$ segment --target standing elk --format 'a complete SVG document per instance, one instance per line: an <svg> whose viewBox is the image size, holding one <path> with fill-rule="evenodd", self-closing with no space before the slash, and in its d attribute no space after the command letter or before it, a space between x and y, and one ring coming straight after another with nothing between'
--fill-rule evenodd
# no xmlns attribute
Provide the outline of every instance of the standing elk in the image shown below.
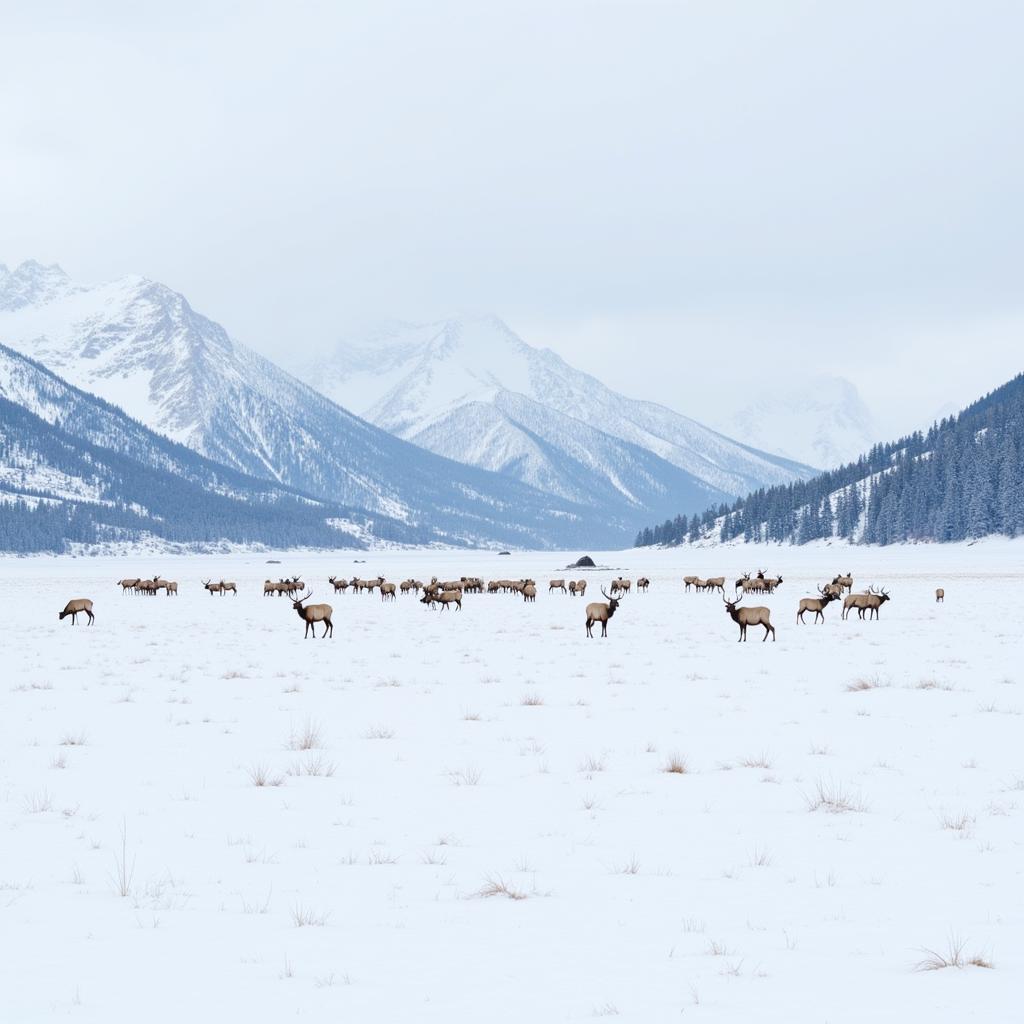
<svg viewBox="0 0 1024 1024"><path fill-rule="evenodd" d="M935 594L936 603L944 603L944 588L937 588Z"/></svg>
<svg viewBox="0 0 1024 1024"><path fill-rule="evenodd" d="M225 592L230 591L237 595L237 588L235 582L226 582L222 580L218 582L214 583L209 580L203 581L203 587L212 595L217 592L223 597Z"/></svg>
<svg viewBox="0 0 1024 1024"><path fill-rule="evenodd" d="M171 581L167 583L166 589L167 597L172 595L177 596L178 594L178 581Z"/></svg>
<svg viewBox="0 0 1024 1024"><path fill-rule="evenodd" d="M277 594L279 593L277 584L270 580L264 580L263 591L265 597Z"/></svg>
<svg viewBox="0 0 1024 1024"><path fill-rule="evenodd" d="M643 577L639 577L636 582L637 591L646 592L650 584L649 578Z"/></svg>
<svg viewBox="0 0 1024 1024"><path fill-rule="evenodd" d="M462 605L462 593L456 590L444 591L429 590L425 588L424 596L419 601L432 607L435 604L441 604L442 610L446 610L450 604L455 604L461 612Z"/></svg>
<svg viewBox="0 0 1024 1024"><path fill-rule="evenodd" d="M797 615L798 623L804 624L804 613L812 610L815 614L814 622L817 623L819 616L823 624L824 620L823 610L831 602L838 599L839 595L827 586L823 588L818 586L819 598L801 598Z"/></svg>
<svg viewBox="0 0 1024 1024"><path fill-rule="evenodd" d="M120 585L122 588L122 593L124 594L131 590L135 590L140 582L139 577L134 579L124 579L116 581L116 585Z"/></svg>
<svg viewBox="0 0 1024 1024"><path fill-rule="evenodd" d="M761 625L766 629L762 642L766 641L770 632L774 643L776 638L774 628L770 622L770 611L767 607L761 606L738 607L741 597L730 602L723 597L726 613L740 626L740 634L738 642L747 640L747 627L753 625Z"/></svg>
<svg viewBox="0 0 1024 1024"><path fill-rule="evenodd" d="M59 620L63 620L69 614L72 618L72 624L77 625L77 614L84 613L88 616L88 625L93 625L95 617L92 610L93 606L92 600L83 598L70 600L63 610L59 614Z"/></svg>
<svg viewBox="0 0 1024 1024"><path fill-rule="evenodd" d="M553 579L549 581L549 593L553 590L560 590L563 594L567 592L566 584L564 579Z"/></svg>
<svg viewBox="0 0 1024 1024"><path fill-rule="evenodd" d="M614 614L620 603L620 599L612 597L601 587L601 592L608 603L596 602L586 605L586 636L592 638L592 627L594 623L599 622L602 628L601 637L607 637L607 627L608 621Z"/></svg>
<svg viewBox="0 0 1024 1024"><path fill-rule="evenodd" d="M535 585L531 584L528 584L524 586L522 591L524 602L535 602L537 590Z"/></svg>
<svg viewBox="0 0 1024 1024"><path fill-rule="evenodd" d="M394 600L396 599L396 586L394 583L382 582L380 585L381 598L382 602L389 599Z"/></svg>
<svg viewBox="0 0 1024 1024"><path fill-rule="evenodd" d="M313 595L307 591L304 595L298 598L293 598L293 608L306 625L304 638L308 638L310 629L312 629L313 638L316 638L315 626L316 622L324 622L324 631L321 638L326 638L329 632L333 638L333 626L331 618L333 610L329 604L307 604Z"/></svg>
<svg viewBox="0 0 1024 1024"><path fill-rule="evenodd" d="M869 587L866 593L860 594L851 594L845 597L842 618L848 619L850 608L857 610L859 620L864 620L865 612L869 612L868 619L879 618L879 607L891 598L883 587L877 594L873 587Z"/></svg>
<svg viewBox="0 0 1024 1024"><path fill-rule="evenodd" d="M698 581L699 576L689 575L683 578L684 588L685 586L685 592L689 592L690 588Z"/></svg>
<svg viewBox="0 0 1024 1024"><path fill-rule="evenodd" d="M724 592L725 576L719 577L708 578L704 581L705 589L713 591L720 591L724 596Z"/></svg>
<svg viewBox="0 0 1024 1024"><path fill-rule="evenodd" d="M832 584L840 586L840 594L844 591L848 591L852 592L853 579L852 574L848 573L845 575L838 575L832 580Z"/></svg>
<svg viewBox="0 0 1024 1024"><path fill-rule="evenodd" d="M610 589L611 589L612 594L629 593L631 586L631 581L620 577L617 579L612 581Z"/></svg>
<svg viewBox="0 0 1024 1024"><path fill-rule="evenodd" d="M349 588L349 581L343 578L339 580L334 576L329 577L329 584L333 586L335 593L344 592Z"/></svg>

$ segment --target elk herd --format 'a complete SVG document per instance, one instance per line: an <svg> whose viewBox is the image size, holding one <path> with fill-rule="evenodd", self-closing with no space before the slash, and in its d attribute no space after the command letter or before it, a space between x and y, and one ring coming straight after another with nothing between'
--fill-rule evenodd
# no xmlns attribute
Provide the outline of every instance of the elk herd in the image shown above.
<svg viewBox="0 0 1024 1024"><path fill-rule="evenodd" d="M533 604L537 597L537 582L531 578L485 580L480 577L461 576L457 579L440 580L435 575L427 584L411 577L397 584L382 577L345 579L332 576L327 581L336 593L379 594L382 602L396 602L398 595L415 595L421 603L433 609L461 611L465 594L505 594L521 597L524 603ZM747 572L735 580L733 598L726 596L726 576L704 578L693 575L683 576L684 592L720 593L728 616L739 626L739 642L746 642L748 626L763 627L762 642L776 638L769 607L742 603L748 595L774 595L784 581L781 576L768 576L763 569L754 574ZM812 624L824 624L827 606L842 600L841 620L846 621L854 610L861 621L879 620L881 606L891 599L887 589L871 586L862 592L854 592L852 574L840 574L816 587L816 595L800 598L796 614L797 624L808 624L805 615L812 612ZM305 637L316 636L316 624L323 623L321 638L333 637L332 606L311 603L312 594L300 576L264 581L263 596L289 597L296 612L305 625ZM630 592L647 593L651 579L641 576L634 581L620 576L612 580L607 591L600 587L604 601L588 603L585 608L586 637L593 637L593 625L600 624L602 637L608 636L608 623ZM161 578L159 574L151 578L127 578L116 581L123 594L154 596L162 590L166 596L178 595L178 582ZM549 579L547 591L575 597L587 594L587 580ZM85 614L90 625L95 621L92 600L79 598L70 601L59 615L60 621L69 616L76 625L78 614ZM211 595L239 594L235 582L202 580L202 588ZM944 588L935 590L936 603L944 603Z"/></svg>

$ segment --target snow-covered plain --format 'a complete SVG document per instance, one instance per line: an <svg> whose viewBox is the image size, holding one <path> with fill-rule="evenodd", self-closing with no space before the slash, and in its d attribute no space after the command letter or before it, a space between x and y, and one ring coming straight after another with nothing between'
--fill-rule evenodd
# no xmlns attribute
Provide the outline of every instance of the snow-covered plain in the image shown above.
<svg viewBox="0 0 1024 1024"><path fill-rule="evenodd" d="M591 596L614 575L650 575L651 591L625 599L604 640L584 638L584 602L545 590L571 556L399 551L361 555L268 555L0 560L4 679L0 689L0 1020L163 1021L566 1021L613 1015L628 1021L1006 1021L1018 1018L1023 951L1024 692L1019 618L1009 609L1024 581L1024 546L995 542L971 547L648 550L592 555L615 571L586 572ZM462 613L431 611L412 598L328 594L327 575L536 577L541 593L531 606L512 596L466 596ZM736 575L760 566L785 578L770 604L779 642L741 644L718 596L682 592L684 573ZM878 622L842 621L834 604L823 627L795 625L797 599L844 570L892 591ZM262 597L262 579L295 572L336 608L334 640L303 641L303 625L284 599ZM181 581L179 598L121 596L116 578L154 572ZM928 948L946 954L951 940L994 967L918 971ZM96 626L57 621L66 599L93 597ZM236 579L239 597L209 597L199 586L205 577ZM686 773L664 771L677 758Z"/></svg>

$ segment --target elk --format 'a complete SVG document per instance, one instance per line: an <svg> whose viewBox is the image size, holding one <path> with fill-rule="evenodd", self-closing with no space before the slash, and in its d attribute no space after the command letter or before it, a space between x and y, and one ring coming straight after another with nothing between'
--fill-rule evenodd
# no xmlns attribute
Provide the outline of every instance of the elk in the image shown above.
<svg viewBox="0 0 1024 1024"><path fill-rule="evenodd" d="M165 596L169 596L171 592L171 582L156 576L152 581L154 594L158 590L163 589L165 592Z"/></svg>
<svg viewBox="0 0 1024 1024"><path fill-rule="evenodd" d="M708 578L704 581L706 589L714 591L715 590L720 591L724 596L724 590L725 576L721 577Z"/></svg>
<svg viewBox="0 0 1024 1024"><path fill-rule="evenodd" d="M753 625L761 625L766 629L762 642L766 641L770 632L774 643L776 638L774 628L770 622L770 610L763 606L752 606L738 607L741 597L730 602L723 597L726 613L740 626L740 634L738 642L747 640L747 627Z"/></svg>
<svg viewBox="0 0 1024 1024"><path fill-rule="evenodd" d="M442 610L446 610L450 604L455 604L461 612L462 604L462 595L460 591L454 590L439 591L433 590L425 590L424 596L420 600L420 602L432 606L437 602L442 606Z"/></svg>
<svg viewBox="0 0 1024 1024"><path fill-rule="evenodd" d="M122 593L124 594L131 590L135 590L140 582L139 577L134 579L124 579L116 581L116 585L120 585L122 588Z"/></svg>
<svg viewBox="0 0 1024 1024"><path fill-rule="evenodd" d="M340 580L333 576L329 578L329 583L333 586L335 593L347 591L350 582L343 578Z"/></svg>
<svg viewBox="0 0 1024 1024"><path fill-rule="evenodd" d="M698 581L699 577L691 575L683 577L683 581L685 588L685 592L689 592L690 588Z"/></svg>
<svg viewBox="0 0 1024 1024"><path fill-rule="evenodd" d="M524 602L535 602L537 590L535 585L529 584L524 586L522 591Z"/></svg>
<svg viewBox="0 0 1024 1024"><path fill-rule="evenodd" d="M611 583L611 590L612 594L621 593L629 593L631 586L631 581L620 577Z"/></svg>
<svg viewBox="0 0 1024 1024"><path fill-rule="evenodd" d="M852 574L848 573L845 575L837 575L831 583L840 587L840 592L841 594L844 590L852 592L852 587L853 581Z"/></svg>
<svg viewBox="0 0 1024 1024"><path fill-rule="evenodd" d="M843 592L843 587L839 584L835 582L826 584L823 588L824 592L830 594L835 598L841 597Z"/></svg>
<svg viewBox="0 0 1024 1024"><path fill-rule="evenodd" d="M620 603L620 599L612 597L601 587L601 592L608 603L596 602L586 605L586 636L592 638L592 627L594 623L599 622L602 628L601 637L607 637L607 621L613 616Z"/></svg>
<svg viewBox="0 0 1024 1024"><path fill-rule="evenodd" d="M166 592L168 597L172 595L177 596L178 592L178 585L177 581L169 581L166 586Z"/></svg>
<svg viewBox="0 0 1024 1024"><path fill-rule="evenodd" d="M263 590L264 596L270 596L278 593L278 585L270 580L264 580Z"/></svg>
<svg viewBox="0 0 1024 1024"><path fill-rule="evenodd" d="M587 587L587 580L579 580L576 584L577 594L584 598Z"/></svg>
<svg viewBox="0 0 1024 1024"><path fill-rule="evenodd" d="M780 575L779 577L769 578L760 577L761 587L769 592L767 593L773 593L777 587L783 583L783 579Z"/></svg>
<svg viewBox="0 0 1024 1024"><path fill-rule="evenodd" d="M859 619L863 620L865 611L869 613L868 618L879 618L879 607L891 598L883 587L880 592L876 593L873 587L869 587L866 593L860 594L850 594L844 601L842 618L847 620L851 607L857 611Z"/></svg>
<svg viewBox="0 0 1024 1024"><path fill-rule="evenodd" d="M396 585L393 583L382 582L380 585L381 598L382 602L389 599L394 600L396 599Z"/></svg>
<svg viewBox="0 0 1024 1024"><path fill-rule="evenodd" d="M818 586L819 598L801 598L796 620L800 623L804 623L804 613L812 610L815 614L814 622L817 623L819 617L824 624L823 610L831 602L838 599L839 595L831 589L829 585L823 588Z"/></svg>
<svg viewBox="0 0 1024 1024"><path fill-rule="evenodd" d="M136 591L145 595L154 596L156 592L157 588L155 581L144 579L140 579L137 584Z"/></svg>
<svg viewBox="0 0 1024 1024"><path fill-rule="evenodd" d="M549 593L553 590L560 590L563 594L567 592L566 584L564 579L553 579L549 581Z"/></svg>
<svg viewBox="0 0 1024 1024"><path fill-rule="evenodd" d="M935 593L936 603L944 603L944 588L937 588Z"/></svg>
<svg viewBox="0 0 1024 1024"><path fill-rule="evenodd" d="M88 616L88 625L93 625L95 617L92 610L93 606L92 600L83 598L78 598L68 602L63 611L59 612L59 620L63 620L69 614L72 618L72 624L77 625L77 614L84 613Z"/></svg>
<svg viewBox="0 0 1024 1024"><path fill-rule="evenodd" d="M643 577L639 577L636 582L638 592L642 591L646 592L650 584L649 578Z"/></svg>
<svg viewBox="0 0 1024 1024"><path fill-rule="evenodd" d="M308 590L303 596L293 599L293 608L306 625L304 638L308 638L310 630L312 629L313 638L316 638L315 626L316 622L324 622L324 631L321 638L325 638L330 634L333 638L333 626L331 618L333 609L329 604L307 604L313 595Z"/></svg>
<svg viewBox="0 0 1024 1024"><path fill-rule="evenodd" d="M413 581L409 580L404 580L400 585L400 590L403 595L407 594L412 591L414 586Z"/></svg>
<svg viewBox="0 0 1024 1024"><path fill-rule="evenodd" d="M226 591L232 591L237 597L237 588L234 582L226 582L222 580L216 583L207 580L203 582L203 587L212 595L218 592L222 597Z"/></svg>

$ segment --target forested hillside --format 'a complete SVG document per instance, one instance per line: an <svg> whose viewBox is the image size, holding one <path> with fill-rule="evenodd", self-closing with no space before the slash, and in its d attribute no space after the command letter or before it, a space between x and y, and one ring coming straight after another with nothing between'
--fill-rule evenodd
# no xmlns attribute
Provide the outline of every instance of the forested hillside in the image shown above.
<svg viewBox="0 0 1024 1024"><path fill-rule="evenodd" d="M925 433L917 432L892 443L876 446L855 462L806 481L758 490L728 506L720 506L688 521L683 516L639 532L636 545L689 543L703 539L805 542L835 536L856 542L886 544L913 541L955 541L997 534L1015 536L1024 533L1024 375L1020 375L959 413L934 425Z"/></svg>

